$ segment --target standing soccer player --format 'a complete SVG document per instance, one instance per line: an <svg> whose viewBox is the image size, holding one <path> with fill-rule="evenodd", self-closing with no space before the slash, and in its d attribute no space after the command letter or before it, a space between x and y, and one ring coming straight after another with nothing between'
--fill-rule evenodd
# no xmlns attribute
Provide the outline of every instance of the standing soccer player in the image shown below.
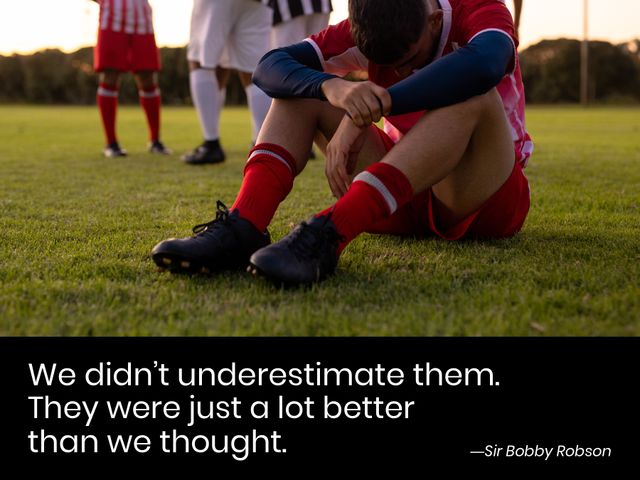
<svg viewBox="0 0 640 480"><path fill-rule="evenodd" d="M330 27L306 41L270 52L261 60L253 80L274 99L255 148L250 152L240 190L230 211L219 204L216 219L196 229L193 238L164 240L153 249L152 256L157 265L176 271L211 271L226 267L247 267L278 284L295 285L316 283L334 272L341 252L362 232L414 236L437 236L447 241L509 237L520 231L529 210L530 190L523 170L534 148L525 127L525 101L517 54L517 40L512 17L503 0L402 0L402 8L390 0L349 0L349 19ZM318 130L328 141L325 174L337 202L313 216L273 245L266 228L306 163L308 150ZM351 82L339 77L356 69L368 72L368 82ZM384 117L384 131L374 124Z"/></svg>
<svg viewBox="0 0 640 480"><path fill-rule="evenodd" d="M155 40L151 8L147 0L93 0L100 5L99 27L97 45L94 51L94 68L99 74L99 87L97 93L97 102L100 112L106 140L104 155L108 157L126 156L126 151L121 148L116 136L116 117L120 79L122 73L130 71L134 73L139 92L140 103L145 113L149 131L149 152L166 155L171 153L160 140L160 120L161 100L157 77L160 66L159 52Z"/></svg>
<svg viewBox="0 0 640 480"><path fill-rule="evenodd" d="M269 37L272 21L273 10L267 6L269 0L194 0L191 21L190 37L187 54L189 63L191 96L199 117L204 142L181 158L185 163L195 165L218 163L225 160L225 154L221 146L219 129L220 117L224 96L224 91L229 69L237 70L245 90L252 118L253 136L254 143L272 101L268 96L251 82L251 77L261 56L269 50Z"/></svg>

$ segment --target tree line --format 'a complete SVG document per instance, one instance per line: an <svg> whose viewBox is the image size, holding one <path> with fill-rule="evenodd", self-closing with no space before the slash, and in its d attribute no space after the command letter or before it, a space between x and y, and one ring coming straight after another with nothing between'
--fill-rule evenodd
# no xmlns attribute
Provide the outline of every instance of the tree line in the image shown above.
<svg viewBox="0 0 640 480"><path fill-rule="evenodd" d="M56 50L46 50L30 55L0 56L0 102L7 103L59 104L89 105L95 103L97 77L92 67L93 49L88 47L69 54ZM579 40L560 39L556 40L544 40L519 53L527 103L571 103L579 101L580 83L580 44ZM595 102L624 103L640 103L640 39L620 45L614 45L608 42L594 41L589 43L590 67L589 71L590 99ZM158 78L164 103L170 105L190 105L189 75L185 48L160 48L163 70ZM227 91L227 104L244 104L246 100L243 89L237 77L233 76ZM136 85L128 74L123 80L120 93L121 103L136 103L138 99Z"/></svg>
<svg viewBox="0 0 640 480"><path fill-rule="evenodd" d="M559 39L557 40L544 40L528 48L520 53L520 60L525 93L528 103L572 103L580 101L580 41L570 39ZM618 46L604 41L591 41L588 46L589 60L589 71L588 80L590 101L608 103L640 103L640 40L635 40Z"/></svg>
<svg viewBox="0 0 640 480"><path fill-rule="evenodd" d="M87 47L68 54L58 50L50 49L27 55L0 56L0 102L9 103L57 104L91 105L95 103L96 92L98 80L93 68L93 47ZM178 48L160 48L162 70L159 75L159 85L162 92L163 103L170 105L185 105L191 103L189 85L189 72L186 57L186 47ZM120 103L138 103L137 87L131 75L123 75L120 90ZM232 76L227 93L227 102L233 104L240 104L246 101L243 89L237 77Z"/></svg>

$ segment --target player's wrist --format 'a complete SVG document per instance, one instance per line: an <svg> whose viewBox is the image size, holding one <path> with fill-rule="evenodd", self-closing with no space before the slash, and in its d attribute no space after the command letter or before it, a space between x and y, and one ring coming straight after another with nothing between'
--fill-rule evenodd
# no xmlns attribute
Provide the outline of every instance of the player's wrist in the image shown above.
<svg viewBox="0 0 640 480"><path fill-rule="evenodd" d="M341 127L350 131L354 133L358 133L365 129L369 126L359 126L353 119L349 112L345 111L345 114L343 118L341 123L342 123Z"/></svg>
<svg viewBox="0 0 640 480"><path fill-rule="evenodd" d="M332 95L331 95L334 89L341 80L341 79L337 77L333 77L323 81L320 88L322 93L325 97L325 98L330 99Z"/></svg>

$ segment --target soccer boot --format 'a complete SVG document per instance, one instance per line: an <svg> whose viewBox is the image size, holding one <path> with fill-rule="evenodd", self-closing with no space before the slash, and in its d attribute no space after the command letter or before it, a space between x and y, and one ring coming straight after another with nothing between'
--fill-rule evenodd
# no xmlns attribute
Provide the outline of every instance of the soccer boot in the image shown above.
<svg viewBox="0 0 640 480"><path fill-rule="evenodd" d="M172 238L158 243L152 250L151 255L155 263L160 267L174 272L203 273L209 273L220 270L245 268L252 253L270 243L270 237L268 231L260 232L247 220L239 216L237 210L230 212L221 201L217 201L216 218L208 223L198 225L193 228L194 236L187 238L178 239Z"/></svg>
<svg viewBox="0 0 640 480"><path fill-rule="evenodd" d="M154 140L149 144L148 148L148 152L153 154L166 155L170 155L172 152L172 150L166 147L163 143L158 140Z"/></svg>
<svg viewBox="0 0 640 480"><path fill-rule="evenodd" d="M276 285L290 286L307 285L321 281L334 272L338 261L337 251L339 242L342 238L328 215L313 217L307 222L303 222L294 228L291 232L278 242L260 249L251 256L248 270L255 275L259 274L265 277Z"/></svg>
<svg viewBox="0 0 640 480"><path fill-rule="evenodd" d="M106 146L103 151L104 156L108 158L122 157L127 156L127 152L121 148L117 141Z"/></svg>
<svg viewBox="0 0 640 480"><path fill-rule="evenodd" d="M208 146L206 142L201 145L191 152L186 154L181 157L182 161L188 164L195 165L211 164L220 163L224 161L226 157L224 151L219 145L215 146Z"/></svg>

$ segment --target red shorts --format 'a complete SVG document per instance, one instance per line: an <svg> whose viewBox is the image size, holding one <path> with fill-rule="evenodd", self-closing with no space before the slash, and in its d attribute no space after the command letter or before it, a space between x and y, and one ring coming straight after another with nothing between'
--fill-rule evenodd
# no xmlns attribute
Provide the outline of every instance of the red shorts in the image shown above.
<svg viewBox="0 0 640 480"><path fill-rule="evenodd" d="M514 235L521 229L528 213L530 204L530 194L528 182L518 161L515 161L511 174L502 186L478 209L454 225L444 229L440 228L442 211L438 206L438 202L431 189L416 195L410 203L401 208L388 218L376 224L368 233L427 236L434 234L446 240L457 240L467 238L502 238ZM389 151L395 143L381 130L380 135Z"/></svg>
<svg viewBox="0 0 640 480"><path fill-rule="evenodd" d="M108 30L99 30L97 44L94 50L94 70L99 72L104 70L131 71L135 72L144 71L160 71L160 62L159 53L153 34L129 34L122 32L115 32Z"/></svg>

